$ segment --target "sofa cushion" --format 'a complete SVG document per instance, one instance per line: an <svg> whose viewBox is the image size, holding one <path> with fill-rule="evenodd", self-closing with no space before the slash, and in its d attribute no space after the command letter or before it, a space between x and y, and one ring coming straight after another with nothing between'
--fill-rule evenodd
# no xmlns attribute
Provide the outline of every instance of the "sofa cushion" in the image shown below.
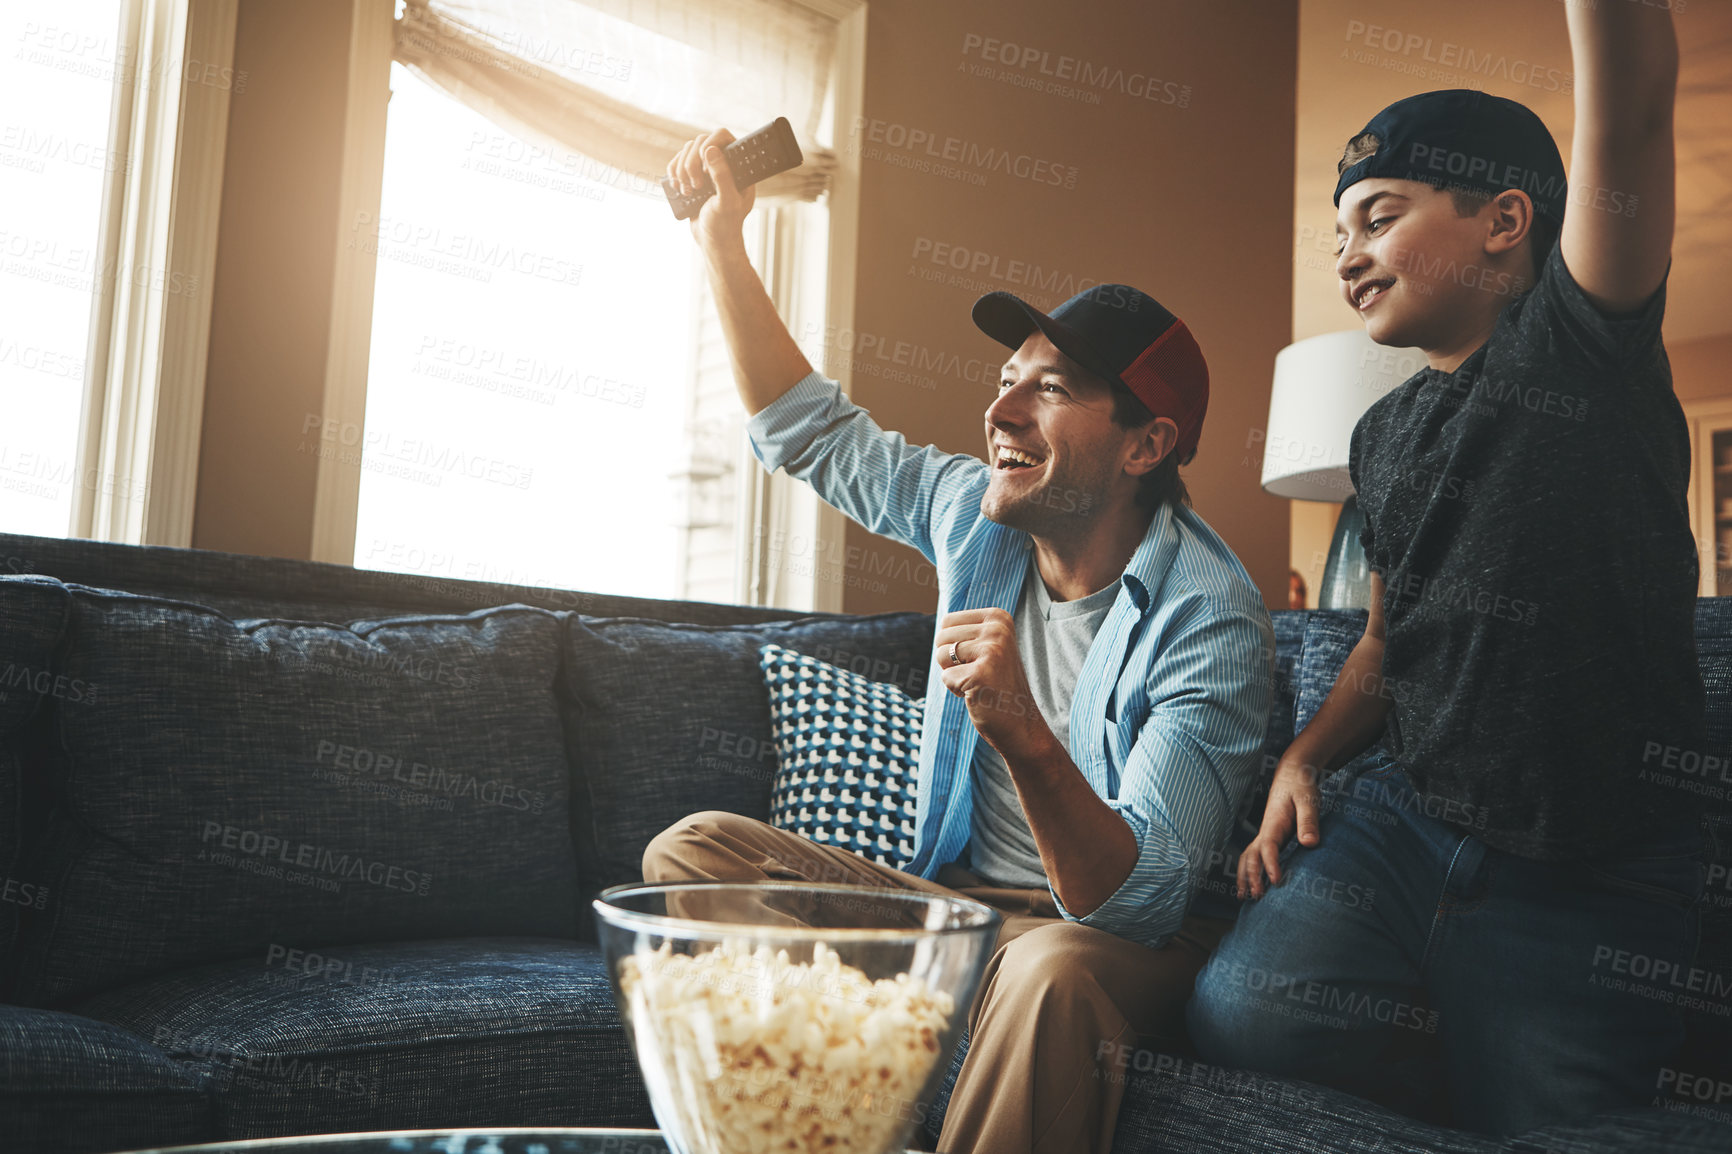
<svg viewBox="0 0 1732 1154"><path fill-rule="evenodd" d="M37 867L52 896L45 916L22 936L19 998L52 1005L173 966L259 953L271 942L335 943L477 934L571 935L577 918L575 870L568 825L569 775L555 697L561 623L553 613L520 607L339 625L269 620L233 621L203 606L72 586L70 621L58 658L59 673L100 688L96 704L58 711L52 772L55 802Z"/></svg>
<svg viewBox="0 0 1732 1154"><path fill-rule="evenodd" d="M570 941L514 938L472 938L306 950L275 943L249 959L187 969L113 990L79 1004L80 1012L135 1032L208 1077L216 1099L216 1124L224 1138L250 1138L313 1132L517 1125L653 1125L645 1091L618 1014L600 950Z"/></svg>
<svg viewBox="0 0 1732 1154"><path fill-rule="evenodd" d="M1697 967L1717 976L1713 985L1719 996L1692 999L1683 1011L1692 1033L1690 1054L1678 1063L1685 1073L1710 1076L1712 1083L1732 1086L1732 597L1699 598L1696 608L1696 643L1705 692L1709 752L1722 758L1718 772L1703 772L1698 783L1704 791L1699 795L1711 855L1705 877L1702 925ZM1732 1109L1732 1097L1724 1105Z"/></svg>
<svg viewBox="0 0 1732 1154"><path fill-rule="evenodd" d="M1114 1150L1199 1152L1251 1150L1273 1154L1316 1154L1320 1151L1389 1154L1493 1154L1616 1154L1627 1151L1664 1151L1668 1154L1705 1154L1732 1149L1732 1126L1661 1110L1637 1109L1597 1115L1500 1140L1417 1121L1348 1095L1316 1085L1152 1054L1148 1070L1131 1073L1114 1140Z"/></svg>
<svg viewBox="0 0 1732 1154"><path fill-rule="evenodd" d="M1204 1063L1180 1056L1138 1048L1126 1077L1125 1096L1117 1118L1112 1150L1127 1153L1159 1150L1176 1154L1215 1154L1220 1151L1251 1151L1296 1154L1490 1154L1608 1154L1636 1150L1705 1154L1732 1149L1732 1112L1674 1098L1661 1109L1635 1109L1604 1114L1501 1141L1412 1119L1342 1092L1306 1082ZM936 1143L968 1045L965 1035L923 1119L925 1135Z"/></svg>
<svg viewBox="0 0 1732 1154"><path fill-rule="evenodd" d="M1707 700L1707 718L1709 745L1716 749L1732 749L1732 596L1698 598L1695 610L1695 636ZM1732 803L1731 796L1719 799Z"/></svg>
<svg viewBox="0 0 1732 1154"><path fill-rule="evenodd" d="M1305 627L1294 710L1293 733L1301 732L1316 713L1332 688L1341 668L1364 633L1367 617L1365 610L1319 610L1309 614Z"/></svg>
<svg viewBox="0 0 1732 1154"><path fill-rule="evenodd" d="M1114 1149L1180 1151L1256 1150L1261 1154L1315 1154L1322 1151L1362 1154L1488 1154L1500 1148L1495 1140L1414 1120L1357 1098L1317 1085L1248 1071L1217 1067L1189 1059L1143 1050L1127 1075L1126 1095L1115 1133Z"/></svg>
<svg viewBox="0 0 1732 1154"><path fill-rule="evenodd" d="M1139 1047L1123 1074L1107 1071L1100 1076L1125 1078L1125 1091L1111 1149L1128 1154L1146 1152L1290 1151L1299 1154L1350 1152L1364 1154L1489 1154L1500 1149L1495 1142L1415 1121L1350 1096L1315 1085L1256 1073L1211 1066L1189 1059ZM965 1033L923 1119L926 1136L936 1143L970 1040Z"/></svg>
<svg viewBox="0 0 1732 1154"><path fill-rule="evenodd" d="M1236 918L1240 903L1236 895L1237 860L1258 833L1274 770L1294 734L1294 714L1301 654L1309 612L1302 610L1278 610L1270 614L1275 640L1275 651L1272 664L1273 692L1264 741L1260 753L1256 778L1235 811L1226 844L1210 853L1204 875L1192 905L1192 911L1205 916Z"/></svg>
<svg viewBox="0 0 1732 1154"><path fill-rule="evenodd" d="M133 1033L116 1026L69 1013L0 1005L0 1150L52 1154L80 1154L152 1145L177 1145L213 1139L211 1105L201 1072L177 1062Z"/></svg>
<svg viewBox="0 0 1732 1154"><path fill-rule="evenodd" d="M585 884L591 895L608 886L641 881L642 855L651 838L681 818L704 809L721 809L767 821L778 760L771 734L768 696L759 665L759 646L774 643L901 687L914 696L925 695L934 619L928 614L897 613L853 618L815 618L757 625L698 626L634 618L570 617L565 704L569 741L581 783L575 799L573 822Z"/></svg>
<svg viewBox="0 0 1732 1154"><path fill-rule="evenodd" d="M919 755L924 699L911 698L897 685L873 680L823 661L769 643L760 650L779 762L771 802L771 824L822 844L843 847L881 864L902 870L913 860Z"/></svg>
<svg viewBox="0 0 1732 1154"><path fill-rule="evenodd" d="M1506 1149L1515 1154L1610 1154L1627 1151L1657 1151L1669 1154L1721 1154L1732 1149L1732 1114L1724 1110L1691 1111L1673 1106L1663 1110L1632 1109L1605 1113L1581 1121L1548 1126L1507 1140Z"/></svg>
<svg viewBox="0 0 1732 1154"><path fill-rule="evenodd" d="M62 699L75 707L86 703L91 687L56 677L51 668L53 650L66 623L69 596L63 584L50 578L0 574L0 998L10 987L10 978L19 920L45 909L50 893L39 878L20 866L25 750L31 743L29 730L46 723L46 702Z"/></svg>

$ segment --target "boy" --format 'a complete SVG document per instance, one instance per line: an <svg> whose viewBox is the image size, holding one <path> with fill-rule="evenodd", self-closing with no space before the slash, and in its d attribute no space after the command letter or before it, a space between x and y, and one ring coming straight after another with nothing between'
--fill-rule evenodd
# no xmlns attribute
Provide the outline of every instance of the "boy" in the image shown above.
<svg viewBox="0 0 1732 1154"><path fill-rule="evenodd" d="M1367 411L1353 434L1350 470L1369 524L1363 536L1373 572L1369 621L1332 691L1278 766L1259 836L1240 858L1239 888L1254 898L1198 981L1188 1020L1205 1058L1319 1081L1411 1110L1426 1104L1435 1040L1456 1124L1506 1134L1597 1110L1643 1104L1683 1035L1675 1010L1614 978L1617 956L1688 968L1695 940L1702 836L1685 794L1646 781L1644 750L1704 747L1704 697L1692 640L1697 567L1685 506L1690 449L1659 336L1674 219L1672 117L1678 46L1665 8L1603 0L1567 7L1577 77L1573 189L1545 126L1524 106L1472 91L1430 92L1390 105L1347 145L1336 193L1342 293L1379 343L1424 348L1430 365ZM1389 722L1389 750L1359 764L1350 804L1320 818L1318 781L1376 742ZM1376 887L1373 907L1315 901L1318 879ZM1296 831L1300 849L1284 866L1279 851Z"/></svg>

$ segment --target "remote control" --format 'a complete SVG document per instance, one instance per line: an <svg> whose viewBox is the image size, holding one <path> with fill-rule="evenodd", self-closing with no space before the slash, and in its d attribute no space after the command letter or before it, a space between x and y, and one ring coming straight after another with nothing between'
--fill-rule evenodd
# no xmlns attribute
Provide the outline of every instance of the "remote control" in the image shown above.
<svg viewBox="0 0 1732 1154"><path fill-rule="evenodd" d="M723 150L738 187L745 188L766 178L799 166L803 158L790 124L784 116L736 140ZM661 184L676 218L682 220L695 216L704 202L714 195L714 189L706 179L704 186L688 196L681 196L673 182L664 175Z"/></svg>

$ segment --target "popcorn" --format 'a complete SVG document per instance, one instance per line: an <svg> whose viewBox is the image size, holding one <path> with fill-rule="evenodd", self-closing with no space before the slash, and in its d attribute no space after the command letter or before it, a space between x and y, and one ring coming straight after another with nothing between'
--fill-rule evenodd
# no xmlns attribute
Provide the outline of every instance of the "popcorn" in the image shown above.
<svg viewBox="0 0 1732 1154"><path fill-rule="evenodd" d="M934 1066L955 1005L951 996L904 972L875 982L818 942L811 963L791 963L786 952L760 945L753 953L725 942L699 955L674 954L670 944L621 959L620 991L627 1004L639 1059L656 1101L677 1113L663 1124L703 1154L822 1152L829 1154L885 1154L920 1115L916 1105Z"/></svg>

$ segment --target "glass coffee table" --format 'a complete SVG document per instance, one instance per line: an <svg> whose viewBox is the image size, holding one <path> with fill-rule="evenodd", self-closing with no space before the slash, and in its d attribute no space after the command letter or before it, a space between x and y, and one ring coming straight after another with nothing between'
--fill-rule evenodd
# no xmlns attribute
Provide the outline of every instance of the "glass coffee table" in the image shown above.
<svg viewBox="0 0 1732 1154"><path fill-rule="evenodd" d="M473 1129L372 1132L230 1141L136 1151L130 1154L668 1154L669 1149L657 1131L644 1129L479 1128Z"/></svg>
<svg viewBox="0 0 1732 1154"><path fill-rule="evenodd" d="M656 1130L536 1128L478 1128L434 1130L387 1131L229 1141L137 1151L131 1154L369 1154L668 1154L668 1148Z"/></svg>

